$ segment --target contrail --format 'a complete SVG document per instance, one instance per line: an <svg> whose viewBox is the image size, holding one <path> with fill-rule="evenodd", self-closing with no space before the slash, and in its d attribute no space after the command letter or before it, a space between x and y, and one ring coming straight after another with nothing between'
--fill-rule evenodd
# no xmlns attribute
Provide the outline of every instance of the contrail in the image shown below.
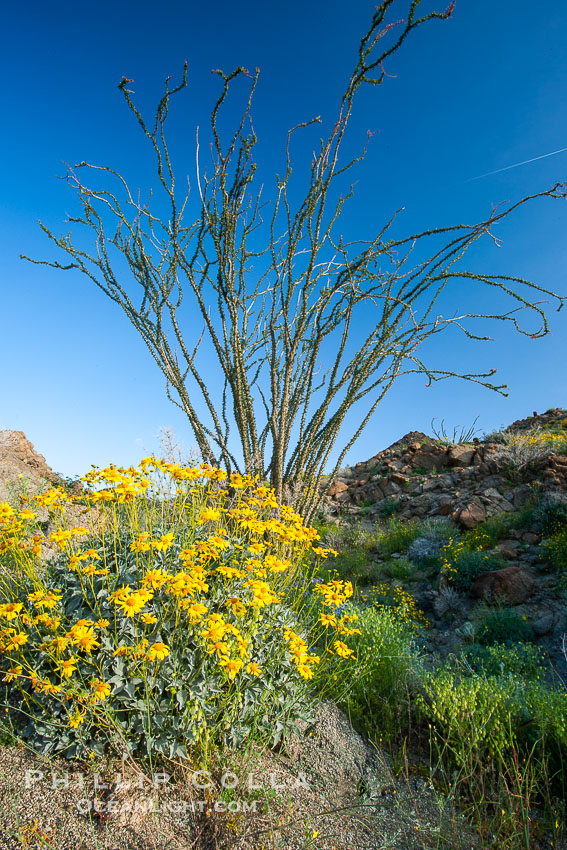
<svg viewBox="0 0 567 850"><path fill-rule="evenodd" d="M480 175L468 179L464 182L469 182L476 180L524 165L548 157L567 151L567 147L561 149L539 156L527 160L502 168Z"/></svg>

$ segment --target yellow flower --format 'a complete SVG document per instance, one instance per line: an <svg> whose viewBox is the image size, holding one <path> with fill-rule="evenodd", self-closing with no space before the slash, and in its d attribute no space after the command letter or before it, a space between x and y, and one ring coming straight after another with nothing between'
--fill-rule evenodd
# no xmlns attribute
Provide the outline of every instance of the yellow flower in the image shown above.
<svg viewBox="0 0 567 850"><path fill-rule="evenodd" d="M240 617L244 615L246 611L245 605L242 602L238 597L232 597L227 599L225 604L230 607L235 617Z"/></svg>
<svg viewBox="0 0 567 850"><path fill-rule="evenodd" d="M0 505L0 520L10 517L14 514L14 510L7 502L2 502Z"/></svg>
<svg viewBox="0 0 567 850"><path fill-rule="evenodd" d="M188 616L192 623L196 623L207 613L207 607L200 603L194 603L189 600L182 600L180 607L186 610Z"/></svg>
<svg viewBox="0 0 567 850"><path fill-rule="evenodd" d="M343 642L339 640L336 640L333 645L335 650L336 654L344 658L347 658L354 655L353 650L352 650Z"/></svg>
<svg viewBox="0 0 567 850"><path fill-rule="evenodd" d="M9 682L18 676L22 674L23 670L22 665L16 665L7 671L4 676L4 681Z"/></svg>
<svg viewBox="0 0 567 850"><path fill-rule="evenodd" d="M239 672L243 665L243 661L240 659L231 659L227 657L220 657L219 663L228 673L231 680L233 680L238 672Z"/></svg>
<svg viewBox="0 0 567 850"><path fill-rule="evenodd" d="M65 542L69 540L72 536L72 530L60 530L50 534L49 539L56 543L62 551L65 547Z"/></svg>
<svg viewBox="0 0 567 850"><path fill-rule="evenodd" d="M320 621L322 625L326 627L330 626L337 627L337 621L335 615L320 613Z"/></svg>
<svg viewBox="0 0 567 850"><path fill-rule="evenodd" d="M65 678L69 678L73 673L76 669L76 662L77 660L74 656L59 663L61 676Z"/></svg>
<svg viewBox="0 0 567 850"><path fill-rule="evenodd" d="M112 593L108 597L110 601L117 601L123 599L127 597L130 591L130 585L122 585L122 587L116 590Z"/></svg>
<svg viewBox="0 0 567 850"><path fill-rule="evenodd" d="M230 651L227 643L223 641L219 640L207 646L207 652L210 654L215 653L221 658L224 656L228 656Z"/></svg>
<svg viewBox="0 0 567 850"><path fill-rule="evenodd" d="M257 676L261 674L261 670L258 665L254 662L250 662L246 667L246 670L250 675Z"/></svg>
<svg viewBox="0 0 567 850"><path fill-rule="evenodd" d="M59 636L50 641L49 645L52 650L57 654L63 651L67 647L69 643L69 639L63 636Z"/></svg>
<svg viewBox="0 0 567 850"><path fill-rule="evenodd" d="M158 551L166 552L173 542L174 534L171 532L155 540L150 541L151 546Z"/></svg>
<svg viewBox="0 0 567 850"><path fill-rule="evenodd" d="M262 607L270 604L279 601L277 595L273 593L268 583L260 580L251 580L246 583L252 589L253 595L253 599L251 603L254 607Z"/></svg>
<svg viewBox="0 0 567 850"><path fill-rule="evenodd" d="M223 620L210 617L207 624L208 628L205 630L201 631L201 635L206 639L213 643L215 643L222 639L226 631L226 625Z"/></svg>
<svg viewBox="0 0 567 850"><path fill-rule="evenodd" d="M150 550L149 533L147 532L143 532L131 543L130 547L131 551L138 552L146 552Z"/></svg>
<svg viewBox="0 0 567 850"><path fill-rule="evenodd" d="M96 626L101 629L105 629L109 625L109 621L106 619L102 618L95 622Z"/></svg>
<svg viewBox="0 0 567 850"><path fill-rule="evenodd" d="M307 680L313 678L313 672L307 665L303 664L298 664L297 667L298 671L303 678Z"/></svg>
<svg viewBox="0 0 567 850"><path fill-rule="evenodd" d="M19 632L12 635L6 645L6 651L9 652L17 651L27 642L29 638L28 634L23 632Z"/></svg>
<svg viewBox="0 0 567 850"><path fill-rule="evenodd" d="M94 691L92 697L94 701L103 701L110 695L111 691L111 686L103 681L98 679L95 679L90 682L91 689Z"/></svg>
<svg viewBox="0 0 567 850"><path fill-rule="evenodd" d="M46 613L42 613L34 618L33 623L34 624L40 623L51 629L56 629L59 625L62 619L58 618L55 618Z"/></svg>
<svg viewBox="0 0 567 850"><path fill-rule="evenodd" d="M76 630L73 636L73 641L79 650L83 650L89 654L90 654L93 648L100 646L100 644L97 640L93 628L81 627L80 629Z"/></svg>
<svg viewBox="0 0 567 850"><path fill-rule="evenodd" d="M139 613L146 603L147 599L145 598L148 592L144 593L141 591L137 591L122 599L118 599L115 604L123 609L123 611L128 618L132 618L135 614ZM150 593L150 599L153 594Z"/></svg>
<svg viewBox="0 0 567 850"><path fill-rule="evenodd" d="M213 508L208 507L201 511L199 517L199 521L204 523L205 522L215 522L219 520L221 515L220 510Z"/></svg>
<svg viewBox="0 0 567 850"><path fill-rule="evenodd" d="M86 713L85 711L82 712L77 708L74 713L70 716L68 724L71 728L77 728L80 724L84 722L85 717Z"/></svg>
<svg viewBox="0 0 567 850"><path fill-rule="evenodd" d="M228 578L238 578L243 576L244 574L240 569L224 564L217 568L216 572Z"/></svg>
<svg viewBox="0 0 567 850"><path fill-rule="evenodd" d="M160 589L167 580L169 575L161 569L152 569L147 571L144 577L143 583L155 589Z"/></svg>
<svg viewBox="0 0 567 850"><path fill-rule="evenodd" d="M23 603L7 603L9 604L0 605L0 616L4 617L9 621L17 617L22 609L23 607Z"/></svg>
<svg viewBox="0 0 567 850"><path fill-rule="evenodd" d="M157 618L154 614L145 613L141 615L141 620L146 624L153 624L157 622Z"/></svg>
<svg viewBox="0 0 567 850"><path fill-rule="evenodd" d="M312 547L312 551L317 555L323 558L327 558L330 555L336 556L338 555L337 551L330 548Z"/></svg>
<svg viewBox="0 0 567 850"><path fill-rule="evenodd" d="M167 645L161 642L157 642L151 645L146 655L146 658L151 661L156 660L162 660L169 655L170 651Z"/></svg>
<svg viewBox="0 0 567 850"><path fill-rule="evenodd" d="M43 593L42 597L35 602L34 603L36 607L44 607L48 609L54 608L61 599L63 595L58 591L53 592L49 591L44 593Z"/></svg>

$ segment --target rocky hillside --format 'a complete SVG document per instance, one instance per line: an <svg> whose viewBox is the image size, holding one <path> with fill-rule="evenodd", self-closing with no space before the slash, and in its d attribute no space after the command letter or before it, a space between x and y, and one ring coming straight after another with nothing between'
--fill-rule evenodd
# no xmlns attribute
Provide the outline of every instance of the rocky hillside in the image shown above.
<svg viewBox="0 0 567 850"><path fill-rule="evenodd" d="M556 453L538 443L537 434L554 434L558 439L564 434L567 440L567 411L557 408L513 423L504 431L467 444L445 445L420 432L412 432L366 461L340 470L329 491L329 506L333 511L364 507L367 515L381 515L390 510L402 518L447 516L463 527L471 527L487 517L519 508L533 492L534 486L549 492L567 493L567 454Z"/></svg>
<svg viewBox="0 0 567 850"><path fill-rule="evenodd" d="M45 458L38 453L22 431L0 430L0 501L6 500L9 496L10 486L14 486L19 480L24 481L24 486L31 490L36 491L47 484L60 483L60 479L47 464Z"/></svg>

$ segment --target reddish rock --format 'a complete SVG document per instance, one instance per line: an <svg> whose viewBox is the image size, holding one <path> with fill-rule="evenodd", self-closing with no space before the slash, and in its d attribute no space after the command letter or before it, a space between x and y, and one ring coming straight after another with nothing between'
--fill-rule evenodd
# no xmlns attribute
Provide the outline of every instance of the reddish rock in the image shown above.
<svg viewBox="0 0 567 850"><path fill-rule="evenodd" d="M406 476L398 472L394 472L390 477L391 481L397 484L404 486L408 485L410 483L410 479Z"/></svg>
<svg viewBox="0 0 567 850"><path fill-rule="evenodd" d="M428 471L435 469L439 470L447 466L448 462L448 457L444 448L433 446L422 447L422 448L414 453L408 460L413 468L422 468Z"/></svg>
<svg viewBox="0 0 567 850"><path fill-rule="evenodd" d="M450 448L448 454L448 461L450 466L466 467L473 463L476 452L475 448L467 445L457 445Z"/></svg>
<svg viewBox="0 0 567 850"><path fill-rule="evenodd" d="M468 505L454 513L452 517L454 521L458 522L464 527L468 529L472 528L486 519L487 514L484 506L477 497L474 497Z"/></svg>
<svg viewBox="0 0 567 850"><path fill-rule="evenodd" d="M473 598L497 599L502 598L506 599L515 605L524 603L534 591L534 582L530 575L519 567L508 567L503 569L486 573L478 577L471 586L470 593Z"/></svg>
<svg viewBox="0 0 567 850"><path fill-rule="evenodd" d="M495 548L495 553L508 560L513 560L517 558L518 554L518 542L515 540L506 540L499 543Z"/></svg>
<svg viewBox="0 0 567 850"><path fill-rule="evenodd" d="M540 535L530 532L525 532L522 536L523 541L530 545L537 545L540 541Z"/></svg>
<svg viewBox="0 0 567 850"><path fill-rule="evenodd" d="M328 493L329 497L335 497L344 492L348 489L348 485L344 481L338 480L332 484Z"/></svg>

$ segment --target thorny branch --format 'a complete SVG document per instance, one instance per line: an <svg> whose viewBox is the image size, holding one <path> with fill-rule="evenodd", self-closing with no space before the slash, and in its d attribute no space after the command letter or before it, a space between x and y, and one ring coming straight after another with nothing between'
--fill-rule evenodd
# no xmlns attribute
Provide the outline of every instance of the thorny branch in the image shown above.
<svg viewBox="0 0 567 850"><path fill-rule="evenodd" d="M496 207L485 222L427 230L398 240L389 237L395 214L372 240L346 243L336 233L338 219L353 190L337 195L337 179L363 160L366 152L343 163L339 156L357 90L362 84L380 85L387 76L383 66L415 29L434 19L447 20L454 8L418 16L421 0L412 0L405 20L385 22L394 0L385 0L377 9L359 47L358 58L339 105L337 120L313 157L304 199L294 205L288 192L293 172L290 148L293 136L321 119L301 123L287 133L284 176L277 178L277 191L270 220L263 219L262 186L256 188L255 137L250 107L259 76L239 67L229 74L216 70L223 86L211 114L211 172L201 166L198 135L196 153L199 216L188 226L184 220L191 187L179 194L164 130L171 100L187 86L187 64L179 84L170 90L168 77L152 126L147 124L131 98L130 80L123 78L119 87L154 152L158 176L169 210L166 218L156 215L131 192L125 180L115 170L82 162L65 175L81 202L82 214L69 220L89 230L95 248L89 253L78 248L67 234L57 237L42 223L42 230L72 259L68 264L31 260L62 269L78 269L122 308L143 339L165 377L168 397L186 413L204 461L268 478L279 499L301 481L299 509L309 521L324 491L323 474L349 411L358 408L358 423L340 450L331 478L395 380L406 373L424 373L429 383L454 376L503 392L505 386L489 382L493 372L470 374L430 368L416 353L427 339L453 326L472 339L490 339L473 331L468 319L509 321L519 333L538 338L548 333L547 318L538 302L530 302L530 293L544 294L562 306L564 298L521 278L463 271L458 264L473 243L485 235L495 239L492 228L520 206L538 197L566 198L565 185L559 184L505 208ZM512 304L506 313L468 313L446 317L436 311L446 289L457 298L462 284L504 291ZM240 76L250 81L243 114L228 141L220 137L219 118L233 84ZM77 174L83 168L117 181L117 191L89 188ZM218 385L196 365L200 349L205 363L214 355L223 378ZM536 314L542 325L534 334L520 326L517 313L527 310ZM183 309L186 303L202 324L190 323L191 344L183 327ZM428 240L444 242L426 259L414 258ZM242 463L230 438L231 426L238 432ZM125 280L123 258L131 273Z"/></svg>

